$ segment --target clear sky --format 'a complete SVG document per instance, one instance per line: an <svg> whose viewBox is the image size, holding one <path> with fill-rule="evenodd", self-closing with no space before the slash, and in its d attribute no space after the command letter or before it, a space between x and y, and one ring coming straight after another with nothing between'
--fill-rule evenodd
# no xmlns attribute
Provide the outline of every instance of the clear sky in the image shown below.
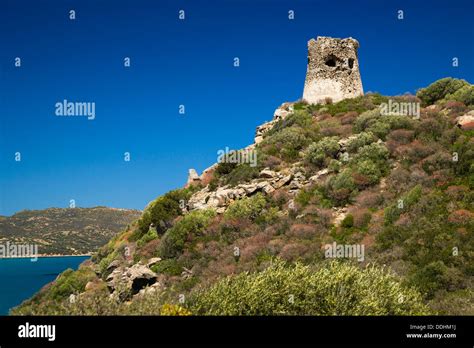
<svg viewBox="0 0 474 348"><path fill-rule="evenodd" d="M285 101L295 101L302 96L307 60L307 41L315 36L353 37L360 41L359 58L364 90L391 95L413 92L442 77L451 76L474 82L474 56L473 1L403 0L396 1L240 0L189 0L80 1L48 0L44 1L2 0L0 6L0 215L9 215L21 210L68 206L72 198L78 206L87 207L100 205L140 209L157 196L186 183L188 168L195 168L200 171L215 162L219 149L244 147L252 142L256 126L271 119L275 108ZM93 121L83 117L56 117L55 104L65 99L69 101L95 102L96 116ZM295 20L288 20L288 10L295 10ZM131 57L131 67L124 67L124 57ZM459 67L452 67L452 57L459 57ZM178 20L178 12L185 9L185 20ZM240 58L240 68L233 67L234 57ZM70 20L68 12L76 10L76 20ZM185 115L179 114L179 104L185 104ZM404 20L397 19L397 10L403 10ZM131 161L124 161L124 152L130 152ZM21 67L15 67L15 57L21 58ZM21 153L21 161L15 161L16 152Z"/></svg>

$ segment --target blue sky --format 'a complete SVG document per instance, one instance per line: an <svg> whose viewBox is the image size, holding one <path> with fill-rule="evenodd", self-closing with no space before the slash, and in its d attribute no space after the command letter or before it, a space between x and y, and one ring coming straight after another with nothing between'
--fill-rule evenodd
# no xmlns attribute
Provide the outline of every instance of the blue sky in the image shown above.
<svg viewBox="0 0 474 348"><path fill-rule="evenodd" d="M188 169L195 168L200 171L215 162L218 149L244 147L252 142L256 126L271 119L274 109L284 102L298 100L302 94L306 70L307 41L315 36L354 37L360 41L359 59L364 90L391 95L413 92L442 77L451 76L474 81L474 37L472 19L473 1L368 1L267 0L113 1L41 1L3 0L0 6L0 215L9 215L21 210L68 206L72 198L78 206L87 207L100 205L142 209L150 200L185 183ZM96 118L92 121L82 117L55 117L55 103L63 100L96 102ZM123 67L123 57L131 57L131 68ZM14 67L14 57L21 57L22 67ZM178 20L179 9L185 10L186 20ZM233 67L233 57L240 57L240 68ZM459 57L459 68L452 67L452 57ZM295 10L295 20L288 20L288 10ZM131 152L131 162L124 162L124 152ZM77 12L73 22L68 18L71 8ZM185 116L178 113L179 104L185 104ZM398 9L404 10L404 20L397 20ZM15 162L15 152L21 152L21 162Z"/></svg>

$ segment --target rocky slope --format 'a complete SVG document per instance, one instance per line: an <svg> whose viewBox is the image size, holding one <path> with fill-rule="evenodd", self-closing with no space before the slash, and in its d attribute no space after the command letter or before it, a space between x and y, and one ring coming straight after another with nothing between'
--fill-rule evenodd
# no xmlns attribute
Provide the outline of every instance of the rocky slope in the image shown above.
<svg viewBox="0 0 474 348"><path fill-rule="evenodd" d="M39 253L45 255L49 254L62 255L71 255L92 253L105 244L115 235L140 216L141 212L136 210L118 209L101 207L93 208L74 208L70 209L60 208L53 208L42 210L26 210L7 217L0 218L0 244L8 243L13 244L37 244Z"/></svg>
<svg viewBox="0 0 474 348"><path fill-rule="evenodd" d="M273 120L257 128L255 143L238 152L241 159L253 151L259 160L255 163L231 161L229 157L205 170L201 177L193 170L185 188L169 192L149 204L139 219L121 234L114 238L76 272L67 272L34 297L15 310L13 314L151 314L174 315L203 314L305 314L322 315L474 314L474 211L474 145L472 124L474 116L474 87L464 80L441 79L413 96L384 97L375 93L326 105L309 105L304 102L286 103L276 110ZM342 253L328 253L328 246L343 246ZM386 112L387 106L399 105L398 111ZM343 252L357 246L358 254Z"/></svg>

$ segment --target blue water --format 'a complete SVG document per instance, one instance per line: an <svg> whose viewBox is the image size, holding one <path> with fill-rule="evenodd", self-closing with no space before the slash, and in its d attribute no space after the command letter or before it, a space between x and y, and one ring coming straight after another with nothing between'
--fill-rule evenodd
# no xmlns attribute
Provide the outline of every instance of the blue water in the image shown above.
<svg viewBox="0 0 474 348"><path fill-rule="evenodd" d="M0 315L7 315L10 308L14 307L33 295L45 285L53 280L62 272L68 268L76 269L82 262L88 258L83 256L67 256L63 257L50 257L40 258L34 263L28 258L0 259Z"/></svg>

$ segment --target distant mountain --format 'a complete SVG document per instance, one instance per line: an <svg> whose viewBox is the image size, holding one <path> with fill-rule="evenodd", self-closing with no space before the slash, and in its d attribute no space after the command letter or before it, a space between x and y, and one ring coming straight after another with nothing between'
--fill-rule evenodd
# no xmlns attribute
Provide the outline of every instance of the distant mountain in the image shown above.
<svg viewBox="0 0 474 348"><path fill-rule="evenodd" d="M0 243L4 245L8 242L16 244L38 244L38 254L51 254L70 255L92 253L102 246L131 222L140 216L141 212L137 210L120 209L103 207L96 207L92 208L51 208L43 210L25 210L10 216L0 216Z"/></svg>

